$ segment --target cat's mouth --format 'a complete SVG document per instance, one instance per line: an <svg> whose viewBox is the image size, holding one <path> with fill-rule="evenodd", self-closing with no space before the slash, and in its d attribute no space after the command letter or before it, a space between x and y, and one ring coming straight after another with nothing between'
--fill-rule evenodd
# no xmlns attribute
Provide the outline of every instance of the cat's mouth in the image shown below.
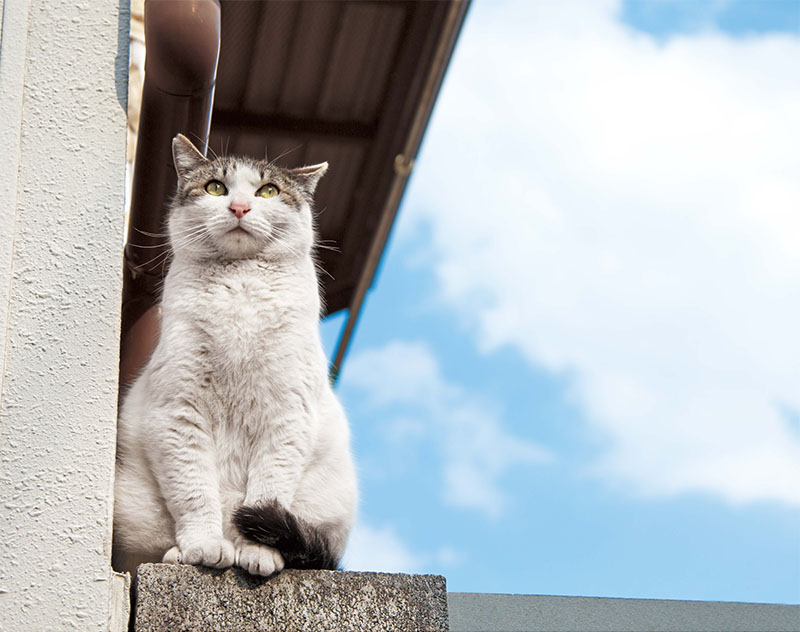
<svg viewBox="0 0 800 632"><path fill-rule="evenodd" d="M227 234L232 235L251 235L251 233L242 227L241 226L237 226L229 231L228 232Z"/></svg>

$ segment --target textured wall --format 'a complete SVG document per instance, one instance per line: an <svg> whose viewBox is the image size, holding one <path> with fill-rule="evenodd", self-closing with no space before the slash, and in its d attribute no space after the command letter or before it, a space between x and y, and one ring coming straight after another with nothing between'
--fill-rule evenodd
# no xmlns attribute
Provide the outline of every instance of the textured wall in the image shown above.
<svg viewBox="0 0 800 632"><path fill-rule="evenodd" d="M126 117L119 96L124 95L127 42L127 3L119 0L4 0L0 49L0 157L3 192L0 203L0 358L4 366L0 406L0 497L3 503L3 520L0 526L0 627L4 630L107 629L112 578L110 563L111 493L115 435Z"/></svg>
<svg viewBox="0 0 800 632"><path fill-rule="evenodd" d="M16 180L21 137L20 130L22 122L22 98L25 63L26 39L29 0L8 0L8 7L5 0L0 0L0 56L0 114L0 147L3 153L0 159L0 181L3 185L3 193L0 197L0 360L4 357L9 292L11 280L11 260L17 199L17 188L12 184ZM0 389L4 377L0 373Z"/></svg>

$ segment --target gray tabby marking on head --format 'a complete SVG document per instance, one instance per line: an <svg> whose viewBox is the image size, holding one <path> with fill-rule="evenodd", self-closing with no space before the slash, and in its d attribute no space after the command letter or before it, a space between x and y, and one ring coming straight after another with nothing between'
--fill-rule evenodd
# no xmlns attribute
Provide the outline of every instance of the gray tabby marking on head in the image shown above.
<svg viewBox="0 0 800 632"><path fill-rule="evenodd" d="M245 157L222 156L212 160L205 158L185 137L178 135L173 142L173 153L178 179L178 188L171 209L169 222L174 251L186 249L189 244L200 257L248 258L252 257L273 258L295 254L306 256L315 241L311 208L316 185L328 168L327 163L292 169L282 168L268 161ZM261 195L265 187L272 187L269 195ZM189 234L195 239L186 240Z"/></svg>
<svg viewBox="0 0 800 632"><path fill-rule="evenodd" d="M173 156L179 179L178 196L183 197L190 195L201 195L205 193L203 187L208 180L223 177L238 166L247 166L260 174L262 180L275 182L283 191L291 195L304 197L306 202L311 203L318 182L328 169L328 162L292 169L282 168L269 161L243 156L223 156L210 160L203 156L185 136L179 135L173 143Z"/></svg>

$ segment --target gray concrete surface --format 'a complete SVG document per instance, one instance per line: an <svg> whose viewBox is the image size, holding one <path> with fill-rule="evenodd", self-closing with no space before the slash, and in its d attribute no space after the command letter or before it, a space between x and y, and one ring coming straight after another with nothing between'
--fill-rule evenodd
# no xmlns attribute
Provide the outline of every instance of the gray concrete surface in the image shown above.
<svg viewBox="0 0 800 632"><path fill-rule="evenodd" d="M618 632L622 631L639 632L713 632L796 632L800 631L800 606L763 604L598 598L459 593L448 593L448 606L451 632Z"/></svg>
<svg viewBox="0 0 800 632"><path fill-rule="evenodd" d="M448 632L445 578L440 576L326 571L285 571L272 578L254 577L238 569L219 570L183 565L145 564L139 567L137 581L136 632L227 631L336 632L390 632L395 631Z"/></svg>

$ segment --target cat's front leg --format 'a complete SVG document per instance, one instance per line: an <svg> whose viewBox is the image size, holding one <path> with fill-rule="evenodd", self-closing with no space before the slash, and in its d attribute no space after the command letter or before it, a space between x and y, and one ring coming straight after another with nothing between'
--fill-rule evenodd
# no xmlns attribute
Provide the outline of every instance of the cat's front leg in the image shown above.
<svg viewBox="0 0 800 632"><path fill-rule="evenodd" d="M286 405L282 413L266 420L254 443L247 469L247 481L244 506L252 506L276 501L286 509L290 508L311 453L316 419L309 411L313 409L306 400L298 395L291 399L291 405Z"/></svg>
<svg viewBox="0 0 800 632"><path fill-rule="evenodd" d="M152 460L152 467L168 509L174 519L176 546L164 555L164 562L178 562L222 568L231 566L234 561L234 547L232 542L223 536L222 515L214 443L208 424L194 407L185 405L171 411L165 411L154 447L155 456Z"/></svg>
<svg viewBox="0 0 800 632"><path fill-rule="evenodd" d="M309 418L300 411L296 414L288 414L278 420L272 420L268 431L260 437L253 451L249 465L246 492L243 506L256 507L276 501L285 508L289 509L296 492L310 452L311 441ZM253 542L240 535L235 542L235 564L253 574L268 575L283 569L285 563L281 552L272 547Z"/></svg>

